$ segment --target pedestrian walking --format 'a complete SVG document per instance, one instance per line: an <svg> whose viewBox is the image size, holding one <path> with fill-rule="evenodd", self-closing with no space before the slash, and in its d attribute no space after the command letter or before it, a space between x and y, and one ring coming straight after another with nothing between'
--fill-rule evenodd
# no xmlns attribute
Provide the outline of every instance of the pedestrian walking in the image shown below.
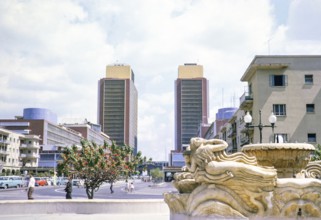
<svg viewBox="0 0 321 220"><path fill-rule="evenodd" d="M33 200L34 198L33 199L33 194L35 186L35 179L31 173L30 175L28 185L27 193L28 197L29 200Z"/></svg>
<svg viewBox="0 0 321 220"><path fill-rule="evenodd" d="M133 182L131 182L130 187L130 192L133 192L134 190L134 186Z"/></svg>
<svg viewBox="0 0 321 220"><path fill-rule="evenodd" d="M130 185L127 179L126 182L125 190L128 192L130 191Z"/></svg>
<svg viewBox="0 0 321 220"><path fill-rule="evenodd" d="M72 179L70 176L69 179L66 185L65 189L66 195L66 199L72 199L72 194L71 196L72 192Z"/></svg>
<svg viewBox="0 0 321 220"><path fill-rule="evenodd" d="M113 182L110 182L110 190L111 194L114 193L113 188Z"/></svg>

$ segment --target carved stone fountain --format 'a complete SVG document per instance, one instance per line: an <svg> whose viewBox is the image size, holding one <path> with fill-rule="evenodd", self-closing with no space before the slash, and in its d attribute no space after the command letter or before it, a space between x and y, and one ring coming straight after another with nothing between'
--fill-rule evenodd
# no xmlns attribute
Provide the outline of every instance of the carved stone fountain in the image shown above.
<svg viewBox="0 0 321 220"><path fill-rule="evenodd" d="M260 144L252 144L243 146L242 151L243 152L250 156L255 156L257 160L258 166L272 166L277 169L278 178L284 178L301 177L303 171L306 167L310 160L310 155L315 149L313 145L304 143L262 143Z"/></svg>
<svg viewBox="0 0 321 220"><path fill-rule="evenodd" d="M192 138L190 146L184 154L186 165L181 173L175 174L173 183L179 192L170 192L164 194L165 201L169 206L171 213L171 220L214 219L264 219L296 218L321 219L321 179L321 161L309 163L309 155L315 149L313 145L307 144L256 144L244 146L242 152L227 155L224 150L228 146L225 141L217 139L207 140L200 138Z"/></svg>

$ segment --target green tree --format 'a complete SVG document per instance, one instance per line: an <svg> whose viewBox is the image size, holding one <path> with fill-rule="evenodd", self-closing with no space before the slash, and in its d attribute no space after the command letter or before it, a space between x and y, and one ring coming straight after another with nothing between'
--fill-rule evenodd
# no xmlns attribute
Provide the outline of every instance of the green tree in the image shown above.
<svg viewBox="0 0 321 220"><path fill-rule="evenodd" d="M316 147L316 149L313 154L311 160L314 161L321 160L321 146L319 143Z"/></svg>
<svg viewBox="0 0 321 220"><path fill-rule="evenodd" d="M118 146L112 142L111 146L106 144L99 146L95 143L84 140L81 142L82 148L74 147L64 149L62 156L62 161L58 166L58 171L68 176L74 176L84 180L84 185L88 199L93 199L94 195L94 192L98 191L101 185L106 182L111 184L111 193L113 192L112 188L115 181L117 181L121 176L125 176L127 178L135 171L135 167L142 161L140 151L135 157L133 154L133 150L128 146Z"/></svg>
<svg viewBox="0 0 321 220"><path fill-rule="evenodd" d="M146 171L148 172L148 175L150 175L149 171L151 170L147 169L149 168L147 167L153 163L152 158L149 158L148 161L146 156L145 155L142 159L142 161L143 162L139 163L139 169L138 174L139 172L143 173L141 172Z"/></svg>
<svg viewBox="0 0 321 220"><path fill-rule="evenodd" d="M150 175L152 176L153 182L158 182L162 181L164 173L163 175L163 172L158 168L150 170Z"/></svg>

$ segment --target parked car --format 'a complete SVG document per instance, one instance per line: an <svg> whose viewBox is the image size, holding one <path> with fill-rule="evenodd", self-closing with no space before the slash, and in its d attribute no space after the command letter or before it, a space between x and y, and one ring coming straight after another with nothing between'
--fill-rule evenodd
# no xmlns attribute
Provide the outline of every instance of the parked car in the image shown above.
<svg viewBox="0 0 321 220"><path fill-rule="evenodd" d="M34 177L35 179L35 186L43 186L48 185L48 184L45 178L39 177Z"/></svg>
<svg viewBox="0 0 321 220"><path fill-rule="evenodd" d="M66 177L58 177L57 180L56 184L59 185L66 185L67 181L68 183L68 178Z"/></svg>
<svg viewBox="0 0 321 220"><path fill-rule="evenodd" d="M53 186L53 179L49 177L47 177L43 178L47 181L47 185L51 186L52 184Z"/></svg>
<svg viewBox="0 0 321 220"><path fill-rule="evenodd" d="M0 188L4 188L4 189L12 187L17 187L15 188L23 187L24 185L24 181L22 177L18 176L0 176Z"/></svg>
<svg viewBox="0 0 321 220"><path fill-rule="evenodd" d="M79 187L78 188L83 186L84 185L84 181L80 179L73 179L72 181L72 185L75 186Z"/></svg>

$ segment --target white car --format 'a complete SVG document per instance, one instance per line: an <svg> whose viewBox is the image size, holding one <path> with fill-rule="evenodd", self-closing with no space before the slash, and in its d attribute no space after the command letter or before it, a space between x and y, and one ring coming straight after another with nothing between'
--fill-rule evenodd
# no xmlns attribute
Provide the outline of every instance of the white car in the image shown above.
<svg viewBox="0 0 321 220"><path fill-rule="evenodd" d="M83 180L79 179L73 179L72 182L73 187L74 186L78 186L79 187L83 186Z"/></svg>
<svg viewBox="0 0 321 220"><path fill-rule="evenodd" d="M59 185L66 185L68 181L68 178L66 177L58 177L57 180L56 184Z"/></svg>
<svg viewBox="0 0 321 220"><path fill-rule="evenodd" d="M24 181L22 177L18 176L0 176L0 188L4 188L4 189L13 187L17 188L25 186L24 185Z"/></svg>

